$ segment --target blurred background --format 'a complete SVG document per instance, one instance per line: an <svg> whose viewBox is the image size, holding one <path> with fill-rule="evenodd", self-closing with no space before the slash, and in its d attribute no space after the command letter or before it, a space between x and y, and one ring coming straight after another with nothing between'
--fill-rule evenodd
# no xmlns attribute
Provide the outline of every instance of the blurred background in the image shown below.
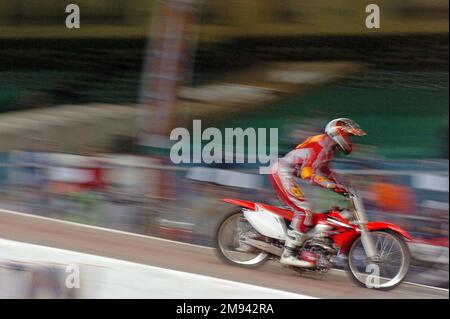
<svg viewBox="0 0 450 319"><path fill-rule="evenodd" d="M345 116L356 120L367 133L352 156L337 158L333 165L339 174L356 181L364 195L370 219L391 221L405 228L417 241L412 250L414 261L409 280L448 289L448 171L448 1L377 0L381 10L381 29L367 29L365 6L358 0L332 1L275 0L183 1L117 0L75 1L81 11L80 29L67 29L65 8L71 2L60 0L0 0L0 208L210 246L218 221L233 208L218 200L224 196L278 203L266 177L258 174L258 164L173 165L168 156L170 148L169 133L175 126L190 127L193 119L202 119L202 127L275 127L279 129L279 152L281 156L308 136L319 133L330 119ZM343 204L330 193L311 193L312 204L319 210Z"/></svg>

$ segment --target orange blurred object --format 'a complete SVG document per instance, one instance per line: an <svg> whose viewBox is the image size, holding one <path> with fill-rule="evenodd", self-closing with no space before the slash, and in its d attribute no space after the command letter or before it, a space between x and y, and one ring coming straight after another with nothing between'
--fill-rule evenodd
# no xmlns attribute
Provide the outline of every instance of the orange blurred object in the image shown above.
<svg viewBox="0 0 450 319"><path fill-rule="evenodd" d="M373 197L376 206L381 210L386 212L399 213L411 213L414 209L415 202L415 198L411 191L408 187L403 185L385 182L374 182L369 190Z"/></svg>

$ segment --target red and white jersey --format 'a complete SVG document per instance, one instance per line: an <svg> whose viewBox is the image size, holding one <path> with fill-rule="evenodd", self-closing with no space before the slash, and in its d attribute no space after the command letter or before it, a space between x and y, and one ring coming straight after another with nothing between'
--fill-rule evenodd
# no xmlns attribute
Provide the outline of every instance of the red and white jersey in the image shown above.
<svg viewBox="0 0 450 319"><path fill-rule="evenodd" d="M293 175L300 177L322 187L333 189L337 187L335 178L329 167L330 163L333 158L334 141L327 134L322 134L310 137L304 142L299 145L279 160L279 165L285 169L291 170Z"/></svg>

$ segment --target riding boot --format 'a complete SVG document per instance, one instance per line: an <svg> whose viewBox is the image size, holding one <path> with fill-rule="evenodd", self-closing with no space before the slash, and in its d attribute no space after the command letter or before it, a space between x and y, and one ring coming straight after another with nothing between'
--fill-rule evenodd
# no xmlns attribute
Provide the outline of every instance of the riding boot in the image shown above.
<svg viewBox="0 0 450 319"><path fill-rule="evenodd" d="M280 259L280 263L293 266L302 267L312 267L315 265L312 262L299 259L294 253L297 247L301 247L306 239L306 234L290 229L289 229L287 233L286 239L283 252Z"/></svg>

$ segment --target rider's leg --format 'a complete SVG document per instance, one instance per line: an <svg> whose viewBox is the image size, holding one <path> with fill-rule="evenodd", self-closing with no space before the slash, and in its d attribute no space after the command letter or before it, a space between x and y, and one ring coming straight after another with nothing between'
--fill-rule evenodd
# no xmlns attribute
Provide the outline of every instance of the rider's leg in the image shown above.
<svg viewBox="0 0 450 319"><path fill-rule="evenodd" d="M298 247L299 249L304 243L308 236L308 231L314 226L313 219L314 215L309 208L308 202L304 201L300 203L296 203L291 197L291 201L295 203L297 207L294 217L288 229L284 248L280 262L285 264L302 267L310 267L314 266L314 262L308 258L308 260L299 259L294 253ZM303 209L303 213L298 210L299 208Z"/></svg>
<svg viewBox="0 0 450 319"><path fill-rule="evenodd" d="M294 213L294 217L288 230L284 248L280 261L281 263L303 267L309 267L313 265L311 262L298 259L294 254L295 249L303 245L306 238L308 229L314 225L312 213L308 203L304 197L302 192L292 177L286 174L281 174L279 171L274 173L271 177L272 182L276 190L280 200L292 208Z"/></svg>

